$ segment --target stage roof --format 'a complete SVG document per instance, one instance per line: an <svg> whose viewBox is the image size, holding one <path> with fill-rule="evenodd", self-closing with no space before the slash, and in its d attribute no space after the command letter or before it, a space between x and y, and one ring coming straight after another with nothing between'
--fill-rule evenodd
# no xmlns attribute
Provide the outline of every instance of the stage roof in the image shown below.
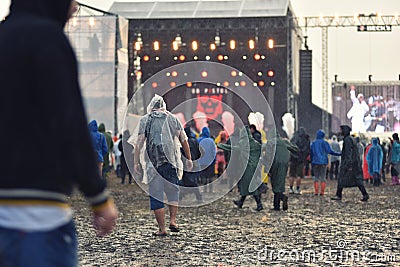
<svg viewBox="0 0 400 267"><path fill-rule="evenodd" d="M263 17L286 16L289 6L289 0L155 0L116 0L110 8L109 12L115 13L129 19L156 19L179 18L229 18L252 17Z"/></svg>

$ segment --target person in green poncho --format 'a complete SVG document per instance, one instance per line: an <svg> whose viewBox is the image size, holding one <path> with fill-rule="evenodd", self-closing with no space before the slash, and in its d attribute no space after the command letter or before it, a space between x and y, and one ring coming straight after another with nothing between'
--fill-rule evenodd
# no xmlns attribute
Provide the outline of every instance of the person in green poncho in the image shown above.
<svg viewBox="0 0 400 267"><path fill-rule="evenodd" d="M272 190L274 193L273 210L278 211L280 210L280 202L283 201L283 210L288 210L288 197L284 195L285 189L285 181L287 173L290 156L290 152L297 153L298 147L290 143L288 140L282 139L276 129L273 129L268 132L267 142L265 150L265 161L272 160L271 156L274 155L272 164L270 169L269 174ZM268 165L266 161L264 164Z"/></svg>
<svg viewBox="0 0 400 267"><path fill-rule="evenodd" d="M217 144L218 148L227 151L233 151L230 162L238 172L243 172L238 184L241 197L239 200L235 200L233 203L241 209L245 200L247 195L253 195L254 198L257 204L256 210L259 211L263 210L263 206L261 200L261 196L258 187L251 191L251 182L253 178L254 173L257 171L257 167L260 159L261 151L261 144L254 139L250 131L249 127L246 127L240 130L239 139L237 142L230 144ZM230 172L231 176L234 173Z"/></svg>

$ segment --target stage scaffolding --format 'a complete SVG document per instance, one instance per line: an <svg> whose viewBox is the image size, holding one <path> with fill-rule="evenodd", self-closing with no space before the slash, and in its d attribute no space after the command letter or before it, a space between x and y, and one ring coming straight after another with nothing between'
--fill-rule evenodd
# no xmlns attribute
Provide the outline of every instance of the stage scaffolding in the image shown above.
<svg viewBox="0 0 400 267"><path fill-rule="evenodd" d="M128 100L127 95L128 51L128 28L129 24L127 20L115 14L99 10L95 8L80 4L80 9L77 15L70 20L65 27L65 31L71 42L76 54L79 66L79 76L81 88L88 120L96 119L98 123L104 122L107 130L112 130L113 133L119 133L122 127L123 117Z"/></svg>

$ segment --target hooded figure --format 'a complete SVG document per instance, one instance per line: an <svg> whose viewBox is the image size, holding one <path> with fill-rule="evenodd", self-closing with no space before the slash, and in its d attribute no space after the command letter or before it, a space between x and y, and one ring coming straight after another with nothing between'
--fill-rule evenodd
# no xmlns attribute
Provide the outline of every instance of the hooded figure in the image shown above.
<svg viewBox="0 0 400 267"><path fill-rule="evenodd" d="M145 153L144 158L145 170L148 181L148 189L150 197L150 207L154 212L158 225L159 230L153 234L156 236L163 236L167 235L164 223L164 192L166 195L170 213L170 230L177 233L179 230L176 223L176 218L178 207L179 198L178 177L178 172L183 169L180 148L181 145L188 160L187 163L188 168L192 169L191 155L187 137L181 123L174 115L167 111L165 102L161 96L155 94L147 108L147 114L141 118L139 124L131 138L127 141L134 146L134 169L136 173L141 173L142 169L139 165L140 153Z"/></svg>
<svg viewBox="0 0 400 267"><path fill-rule="evenodd" d="M381 184L380 181L380 175L382 167L382 163L383 153L381 148L379 144L378 143L378 139L373 137L372 141L372 145L367 154L366 159L368 163L368 170L370 175L373 176L374 181L373 182L374 186L378 186Z"/></svg>
<svg viewBox="0 0 400 267"><path fill-rule="evenodd" d="M335 196L330 199L335 200L341 200L343 188L348 187L358 187L363 195L362 201L366 201L370 198L364 186L363 181L363 177L361 164L357 146L355 140L350 136L351 130L350 126L344 125L340 126L341 131L341 135L344 137L342 150L341 161L338 180L338 184L337 191Z"/></svg>
<svg viewBox="0 0 400 267"><path fill-rule="evenodd" d="M232 162L234 166L229 167L240 172L244 171L238 183L241 199L233 202L240 208L242 208L243 203L247 195L253 195L257 203L257 207L256 210L259 211L263 209L261 201L260 193L258 188L253 188L252 185L253 176L257 176L256 172L260 157L261 153L261 144L254 139L250 131L249 127L245 127L240 130L239 135L239 141L231 144L217 144L218 148L231 152L233 157L235 155L235 161L232 157Z"/></svg>
<svg viewBox="0 0 400 267"><path fill-rule="evenodd" d="M283 201L283 210L288 210L288 197L284 195L285 189L285 180L287 173L288 166L290 157L290 153L298 153L298 147L286 140L281 138L278 132L274 129L270 130L268 133L268 139L266 147L266 154L269 158L274 154L272 165L270 171L270 179L274 195L273 210L278 211L280 210L280 202ZM273 153L273 146L275 146L275 153Z"/></svg>
<svg viewBox="0 0 400 267"><path fill-rule="evenodd" d="M326 184L326 172L328 161L328 153L335 156L339 156L342 154L334 152L328 142L324 140L325 134L323 130L318 130L317 135L316 133L316 138L311 145L310 154L311 159L313 168L314 176L314 191L315 189L314 195L319 195L319 182L321 185L321 190L320 195L324 195Z"/></svg>
<svg viewBox="0 0 400 267"><path fill-rule="evenodd" d="M335 179L336 181L338 174L340 159L340 157L339 156L331 155L330 160L330 167L329 172L330 178L331 180ZM331 143L330 145L333 151L340 153L341 151L340 144L339 146L338 140L336 135L333 135L331 139Z"/></svg>
<svg viewBox="0 0 400 267"><path fill-rule="evenodd" d="M113 150L114 144L112 137L108 132L106 132L105 124L104 123L100 123L100 124L98 127L98 131L102 134L103 134L106 139L106 143L107 145L108 151L104 156L104 157L103 164L104 162L103 169L103 175L106 171L107 173L110 169L110 152Z"/></svg>
<svg viewBox="0 0 400 267"><path fill-rule="evenodd" d="M205 192L207 191L207 187L210 192L214 191L213 190L212 183L213 178L215 175L215 170L216 150L216 146L213 139L210 136L210 132L208 127L203 127L201 135L198 139L199 147L201 152L201 156L199 159L199 163L201 170L200 175L203 185L209 185L204 188Z"/></svg>
<svg viewBox="0 0 400 267"><path fill-rule="evenodd" d="M103 134L98 131L98 128L96 120L92 120L89 124L88 126L92 140L92 144L94 149L97 156L97 160L100 164L104 162L104 156L108 153L107 142L106 144L106 139Z"/></svg>
<svg viewBox="0 0 400 267"><path fill-rule="evenodd" d="M77 237L72 217L73 213L69 204L69 197L77 187L92 207L94 224L98 235L105 235L113 229L117 215L116 208L106 190L106 183L99 174L88 129L79 84L76 57L68 39L64 33L64 26L71 13L72 0L11 0L10 15L0 25L0 82L3 96L0 98L1 122L5 130L1 132L1 137L6 141L8 132L12 132L18 142L6 142L3 146L9 152L5 160L0 180L0 225L1 231L0 246L8 249L1 249L0 266L78 266ZM56 246L48 240L59 240L60 234L68 238L68 242L57 242ZM21 153L30 157L21 163ZM11 238L16 246L5 245Z"/></svg>

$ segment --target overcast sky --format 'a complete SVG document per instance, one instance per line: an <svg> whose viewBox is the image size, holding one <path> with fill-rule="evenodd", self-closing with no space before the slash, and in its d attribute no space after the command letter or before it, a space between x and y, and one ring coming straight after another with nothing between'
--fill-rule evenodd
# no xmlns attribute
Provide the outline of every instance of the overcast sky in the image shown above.
<svg viewBox="0 0 400 267"><path fill-rule="evenodd" d="M399 79L400 71L400 55L399 51L400 43L400 26L392 28L391 32L370 33L364 32L357 32L356 27L340 28L330 28L328 32L328 59L329 79L333 80L336 73L339 80L346 81L352 80L367 81L369 73L373 75L372 79L376 81L390 81ZM350 16L361 13L369 14L372 13L379 13L383 15L400 15L400 0L291 0L292 6L297 16L318 16L322 15L331 16L337 15ZM321 100L320 96L321 78L321 29L308 29L308 42L309 48L313 50L313 101L320 106ZM81 2L101 9L108 10L114 0L80 0ZM6 16L10 0L0 0L0 18Z"/></svg>

